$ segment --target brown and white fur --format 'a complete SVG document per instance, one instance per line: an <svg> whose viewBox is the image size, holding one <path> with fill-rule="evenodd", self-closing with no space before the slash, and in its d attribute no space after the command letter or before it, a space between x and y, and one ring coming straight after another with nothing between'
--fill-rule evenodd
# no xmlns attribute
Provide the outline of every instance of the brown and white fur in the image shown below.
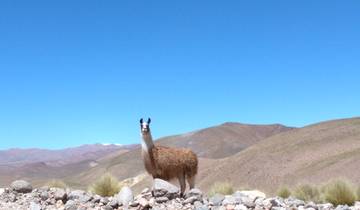
<svg viewBox="0 0 360 210"><path fill-rule="evenodd" d="M176 178L178 179L180 184L181 190L181 195L183 197L186 186L186 179L191 189L195 187L195 177L197 173L198 167L198 160L196 154L189 149L181 148L174 148L156 145L154 145L149 125L151 121L149 117L148 122L144 122L142 118L140 122L142 141L142 156L144 163L146 171L154 178L159 178L165 180L170 180Z"/></svg>

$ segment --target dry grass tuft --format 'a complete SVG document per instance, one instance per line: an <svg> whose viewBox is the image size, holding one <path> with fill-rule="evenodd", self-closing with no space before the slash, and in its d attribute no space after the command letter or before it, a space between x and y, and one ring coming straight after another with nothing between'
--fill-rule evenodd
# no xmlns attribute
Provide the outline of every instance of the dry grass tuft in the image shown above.
<svg viewBox="0 0 360 210"><path fill-rule="evenodd" d="M349 205L353 205L356 200L356 194L355 190L353 186L349 181L342 179L337 179L328 183L324 188L324 197L326 201L331 203L336 206L339 205L345 205L345 204Z"/></svg>
<svg viewBox="0 0 360 210"><path fill-rule="evenodd" d="M218 193L218 194L229 195L234 193L234 190L231 184L232 183L226 182L215 182L211 187L208 193L209 196L212 196Z"/></svg>
<svg viewBox="0 0 360 210"><path fill-rule="evenodd" d="M321 195L320 191L317 186L313 186L309 184L301 184L296 187L293 192L293 196L301 200L306 201L320 202L321 200Z"/></svg>
<svg viewBox="0 0 360 210"><path fill-rule="evenodd" d="M277 196L284 198L286 198L290 197L291 193L291 192L287 186L283 186L279 188L277 192Z"/></svg>
<svg viewBox="0 0 360 210"><path fill-rule="evenodd" d="M113 176L109 173L106 173L97 181L91 186L90 185L89 191L90 191L101 196L112 196L116 194L120 191L120 187L121 187L118 180Z"/></svg>

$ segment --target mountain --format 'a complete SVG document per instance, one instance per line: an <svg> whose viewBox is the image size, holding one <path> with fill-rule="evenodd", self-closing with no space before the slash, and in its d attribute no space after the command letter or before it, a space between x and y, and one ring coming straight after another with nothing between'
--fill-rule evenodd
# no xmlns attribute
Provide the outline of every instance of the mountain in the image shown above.
<svg viewBox="0 0 360 210"><path fill-rule="evenodd" d="M215 181L228 181L232 183L235 189L240 188L256 188L272 195L280 185L293 186L303 182L320 183L336 177L345 177L360 185L360 172L356 169L360 168L360 118L351 118L322 122L300 128L291 128L277 124L267 125L252 125L236 123L227 123L183 134L160 138L155 143L161 145L191 148L199 155L199 173L197 177L197 186L206 192ZM142 162L140 145L132 145L128 147L121 147L114 149L104 150L103 145L93 145L100 150L89 149L86 154L74 149L69 155L55 158L40 158L31 151L32 156L29 160L26 156L11 152L6 154L17 154L16 158L6 156L1 150L1 161L5 162L3 158L7 158L7 164L0 165L0 185L7 185L15 178L24 178L33 182L35 186L40 186L52 178L61 179L73 187L85 189L107 171L112 173L120 180L129 179L137 181L133 187L135 191L151 185L151 178L146 175ZM82 155L76 156L74 150Z"/></svg>
<svg viewBox="0 0 360 210"><path fill-rule="evenodd" d="M113 152L118 150L122 146L111 144L104 145L102 144L88 144L77 147L69 148L58 150L52 150L32 148L30 149L18 149L18 148L0 151L0 165L6 165L19 166L33 163L44 162L48 165L55 166L59 166L82 161L90 159L96 159L100 157L104 156L104 154Z"/></svg>
<svg viewBox="0 0 360 210"><path fill-rule="evenodd" d="M73 176L89 168L96 166L98 160L106 156L113 155L111 154L117 155L130 150L135 146L131 145L123 146L116 145L90 144L88 145L84 145L77 147L58 150L32 149L13 149L0 151L0 187L8 185L12 180L19 179L24 179L41 184L51 179L62 179L68 176Z"/></svg>
<svg viewBox="0 0 360 210"><path fill-rule="evenodd" d="M293 186L300 183L321 183L337 177L345 177L358 184L360 179L360 138L360 118L345 119L323 122L301 128L294 129L271 136L256 144L232 156L216 161L205 169L201 170L198 179L200 188L207 189L210 185L216 181L230 181L237 188L245 187L256 188L273 194L280 185L284 185Z"/></svg>
<svg viewBox="0 0 360 210"><path fill-rule="evenodd" d="M277 124L271 125L251 125L236 123L226 123L221 125L208 128L180 135L165 137L158 140L154 143L161 145L192 148L197 153L200 158L200 166L206 165L211 160L229 156L237 153L248 147L257 143L273 135L294 129ZM67 177L65 180L78 186L85 185L85 186L91 183L105 172L110 172L121 180L130 178L135 176L142 175L145 171L142 163L140 145L139 147L117 156L110 156L102 159L97 166L90 168L75 176ZM140 183L138 189L141 189L145 183Z"/></svg>

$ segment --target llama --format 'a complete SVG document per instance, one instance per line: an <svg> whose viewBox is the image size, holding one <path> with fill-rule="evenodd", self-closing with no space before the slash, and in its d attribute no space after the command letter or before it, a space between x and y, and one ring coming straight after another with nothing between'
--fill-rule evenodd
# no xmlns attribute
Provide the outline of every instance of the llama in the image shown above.
<svg viewBox="0 0 360 210"><path fill-rule="evenodd" d="M174 148L156 145L154 145L149 125L151 121L150 117L147 122L144 122L143 119L140 119L140 123L142 139L142 156L144 163L146 171L154 178L158 178L166 180L170 180L176 178L179 180L181 191L181 195L183 197L186 186L186 179L191 189L195 187L195 175L197 174L198 166L198 160L196 154L189 149L181 148Z"/></svg>

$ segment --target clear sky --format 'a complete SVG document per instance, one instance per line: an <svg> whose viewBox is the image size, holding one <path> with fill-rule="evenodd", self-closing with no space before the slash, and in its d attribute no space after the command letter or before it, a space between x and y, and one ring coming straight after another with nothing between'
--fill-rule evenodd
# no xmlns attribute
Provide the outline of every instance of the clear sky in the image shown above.
<svg viewBox="0 0 360 210"><path fill-rule="evenodd" d="M32 1L2 0L0 4L0 148L21 147L63 148L88 143L118 143L122 144L139 143L139 117L152 117L152 130L155 138L194 130L231 121L256 124L280 123L291 126L301 126L329 119L360 116L360 1L341 1L238 1L153 1L143 0L105 1L95 0L78 1L56 0Z"/></svg>

